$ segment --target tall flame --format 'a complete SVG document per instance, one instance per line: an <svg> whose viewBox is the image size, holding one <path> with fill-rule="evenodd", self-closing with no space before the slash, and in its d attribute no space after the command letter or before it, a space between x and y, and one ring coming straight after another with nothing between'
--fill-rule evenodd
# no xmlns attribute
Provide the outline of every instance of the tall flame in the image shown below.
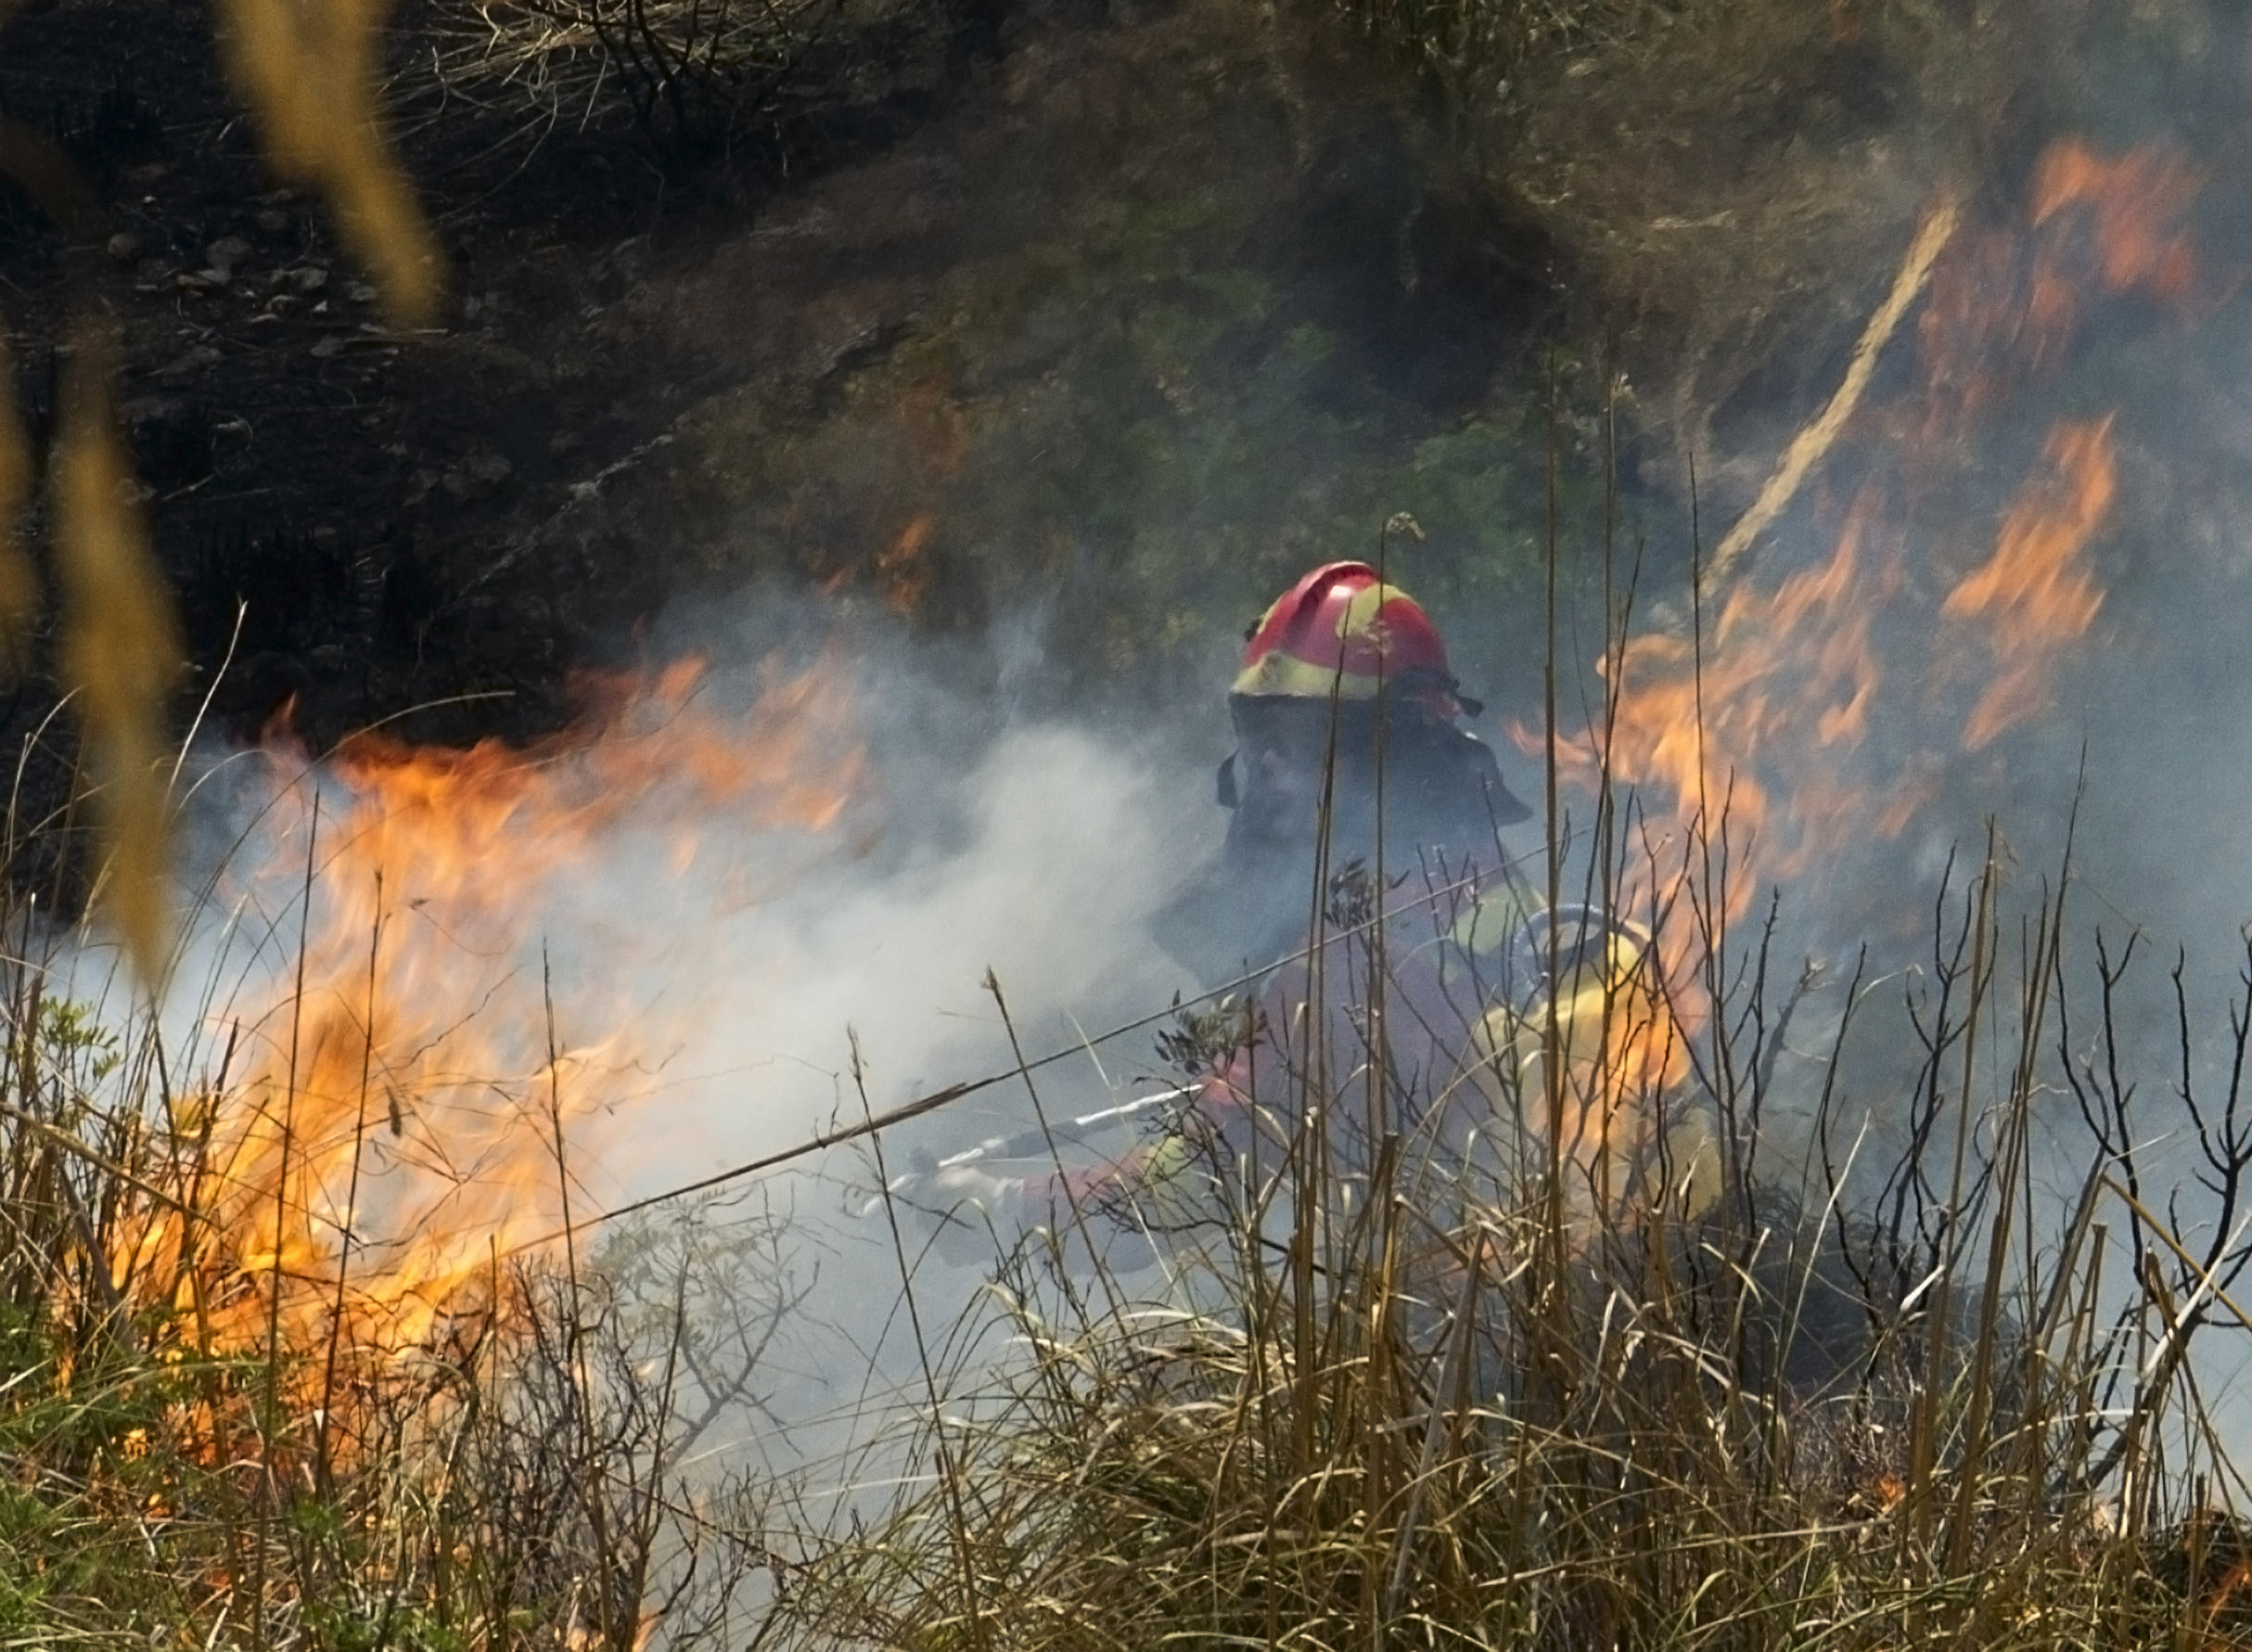
<svg viewBox="0 0 2252 1652"><path fill-rule="evenodd" d="M1940 606L1949 620L1985 621L1985 640L1996 667L1965 724L1962 743L1967 750L1984 747L2007 728L2035 715L2043 706L2042 685L2061 647L2086 632L2104 602L2104 594L2082 561L2084 550L2109 515L2118 487L2109 416L2096 422L2062 422L2052 434L2046 451L2054 474L2031 478L2002 524L1992 557L1958 582Z"/></svg>
<svg viewBox="0 0 2252 1652"><path fill-rule="evenodd" d="M587 1212L584 1122L646 1085L675 1030L598 968L554 979L538 928L604 852L643 852L670 886L721 836L759 845L754 865L720 868L723 882L787 876L788 842L818 849L858 785L864 758L839 663L825 659L800 672L770 664L750 709L732 715L712 706L700 664L685 661L647 681L606 684L600 709L569 732L522 750L491 739L465 749L411 747L384 736L360 736L317 764L285 740L262 750L265 810L224 890L245 926L255 914L274 930L285 960L252 994L216 1011L228 1056L200 1099L176 1108L173 1130L210 1140L202 1208L143 1235L131 1261L136 1275L178 1281L177 1303L207 1343L225 1347L269 1334L272 1313L293 1333L329 1325L363 1351L415 1346L513 1249Z"/></svg>
<svg viewBox="0 0 2252 1652"><path fill-rule="evenodd" d="M2078 139L2054 145L2034 170L2028 202L2017 224L1959 232L1939 260L1918 333L1913 403L1862 412L1849 435L1861 478L1849 481L1827 557L1767 583L1738 579L1692 636L1657 631L1629 638L1605 664L1614 690L1608 718L1567 753L1574 776L1637 788L1656 824L1673 827L1675 886L1724 833L1730 887L1699 894L1700 906L1723 921L1739 916L1761 886L1798 876L1869 836L1897 836L1933 794L1945 748L1976 752L2047 709L2057 666L2101 613L2105 595L2090 558L2119 496L2114 417L2063 419L1967 568L1959 526L1919 519L1940 491L1931 484L1994 409L2060 370L2099 299L2136 293L2187 316L2198 279L2184 218L2198 185L2184 164L2157 149L2108 158ZM1679 889L1637 891L1660 909Z"/></svg>

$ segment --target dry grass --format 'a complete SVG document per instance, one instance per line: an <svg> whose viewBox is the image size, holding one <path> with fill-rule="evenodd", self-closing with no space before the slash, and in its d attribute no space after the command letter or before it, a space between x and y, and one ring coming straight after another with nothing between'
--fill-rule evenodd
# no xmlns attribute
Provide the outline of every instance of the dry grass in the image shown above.
<svg viewBox="0 0 2252 1652"><path fill-rule="evenodd" d="M2151 1283L2122 1304L2102 1289L2105 1237L2084 1204L2036 1236L2002 1216L2025 1193L2029 1097L2019 1096L1971 1133L1987 1140L1930 1247L1862 1221L1832 1229L1769 1204L1688 1227L1610 1233L1559 1269L1540 1213L1493 1211L1444 1233L1421 1233L1400 1204L1396 1221L1342 1221L1312 1247L1244 1226L1204 1256L1174 1259L1209 1306L1074 1293L1021 1253L1001 1270L1023 1356L1002 1386L986 1377L949 1388L920 1441L929 1477L875 1530L832 1545L791 1598L790 1644L1094 1649L1175 1644L1311 1646L1837 1646L2235 1644L2245 1639L2235 1481L2207 1428L2171 1318L2187 1297L2174 1245L2154 1231L2130 1261ZM1944 1191L1951 1122L1923 1136L1939 1160L1896 1173Z"/></svg>
<svg viewBox="0 0 2252 1652"><path fill-rule="evenodd" d="M1635 44L1676 21L1683 8L1662 0L1355 0L1347 9L1376 33L1449 77L1466 83L1474 74L1490 83L1553 56L1581 54Z"/></svg>
<svg viewBox="0 0 2252 1652"><path fill-rule="evenodd" d="M1206 1177L1149 1208L1057 1210L1051 1231L1003 1247L993 1293L1017 1352L999 1368L949 1360L989 1340L924 1322L921 1429L897 1447L920 1471L865 1524L820 1525L787 1486L697 1483L685 1466L714 1421L757 1397L759 1325L785 1313L774 1255L691 1222L633 1233L599 1260L495 1268L425 1340L379 1359L295 1333L273 1260L143 1242L155 1223L209 1219L217 1109L275 1104L186 1079L147 1025L104 1026L19 967L0 1010L0 1624L88 1644L429 1647L729 1644L1079 1648L1195 1645L1574 1647L2229 1645L2246 1641L2241 1497L2190 1351L2242 1325L2252 1122L2242 1094L2252 996L2208 1038L2181 980L2177 1060L2154 1075L2129 1055L2130 959L2079 950L2061 895L2013 909L1995 855L1939 900L1921 967L1887 988L1775 978L1773 927L1739 937L1710 920L1709 874L1656 916L1690 928L1673 977L1695 1037L1686 1077L1634 1102L1707 1118L1723 1174L1713 1202L1615 1200L1542 1135L1563 1095L1506 1069L1491 1136L1459 1153L1418 1151L1420 1096L1365 1040L1304 1047L1277 1073L1298 1122L1253 1164L1208 1146ZM1330 886L1329 922L1374 939L1326 979L1338 1029L1366 1029L1390 971L1371 882L1346 867ZM1599 821L1585 891L1610 908L1663 869L1627 810ZM1090 1264L1120 1214L1153 1227L1165 1255L1158 1287ZM1166 1041L1183 1061L1210 1058L1210 1019ZM2194 1179L2148 1146L2168 1133L2185 1141ZM1723 831L1687 864L1726 865ZM902 1212L902 1274L922 1242ZM1884 1095L1872 1124L1846 1096Z"/></svg>
<svg viewBox="0 0 2252 1652"><path fill-rule="evenodd" d="M167 1225L210 1221L225 1171L211 1148L216 1112L258 1104L226 1089L173 1091L154 1028L105 1026L80 1005L45 996L37 968L16 968L0 1016L0 1630L19 1644L366 1648L640 1647L660 1620L671 1645L736 1644L745 1631L749 1579L765 1564L756 1499L739 1483L683 1466L716 1418L750 1395L759 1317L779 1312L770 1233L650 1226L619 1239L601 1268L573 1271L561 1261L495 1261L484 1288L453 1303L436 1333L411 1348L367 1347L285 1327L282 1300L325 1286L277 1271L273 1258L150 1242Z"/></svg>
<svg viewBox="0 0 2252 1652"><path fill-rule="evenodd" d="M2065 111L2086 60L2091 13L2081 6L1976 9L1904 0L1337 0L1309 16L1339 15L1439 91L1446 146L1476 191L1508 222L1534 233L1564 275L1577 338L1602 340L1632 381L1639 420L1670 439L1678 486L1694 460L1699 485L1721 519L1747 506L1783 435L1814 412L1933 198L2002 185L1996 160Z"/></svg>
<svg viewBox="0 0 2252 1652"><path fill-rule="evenodd" d="M2192 1344L2248 1326L2231 1304L2246 1266L2252 1121L2241 1092L2252 996L2239 996L2217 1038L2198 1036L2183 982L2172 1104L2120 1066L2125 960L2075 955L2061 896L2012 912L1991 857L1965 887L1941 892L1923 967L1901 979L1888 1017L1869 980L1833 983L1816 1057L1785 1057L1818 984L1771 980L1774 926L1739 941L1694 889L1670 909L1695 928L1678 980L1710 994L1686 1081L1636 1105L1705 1113L1721 1145L1721 1197L1703 1210L1610 1199L1533 1128L1452 1158L1418 1155L1402 1121L1427 1116L1382 1027L1385 966L1343 944L1328 975L1338 1044L1282 1057L1289 1129L1274 1153L1209 1150L1201 1197L1053 1212L1053 1230L999 1251L995 1295L1020 1354L1004 1369L928 1367L929 1408L907 1450L925 1470L873 1529L826 1536L782 1609L785 1644L1090 1651L1171 1645L1314 1647L2026 1647L2251 1645L2239 1480L2205 1404ZM1158 1233L1165 1276L1155 1290L1099 1263L1112 1218ZM2150 1162L2154 1137L2187 1129L2196 1177ZM1876 1076L1889 1100L1863 1115L1844 1095ZM1536 1086L1516 1117L1562 1116ZM1691 863L1725 864L1723 833Z"/></svg>
<svg viewBox="0 0 2252 1652"><path fill-rule="evenodd" d="M895 0L433 0L427 12L428 55L409 67L408 90L440 89L450 105L483 108L530 144L554 134L609 130L627 120L665 153L698 157L723 150L800 89L800 80L841 79L857 57L852 45L914 12Z"/></svg>

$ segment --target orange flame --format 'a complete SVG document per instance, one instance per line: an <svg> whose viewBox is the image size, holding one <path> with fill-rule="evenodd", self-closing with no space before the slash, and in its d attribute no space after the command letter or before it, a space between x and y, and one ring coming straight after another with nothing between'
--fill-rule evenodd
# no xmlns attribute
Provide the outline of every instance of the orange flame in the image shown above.
<svg viewBox="0 0 2252 1652"><path fill-rule="evenodd" d="M1951 620L1987 619L1987 641L1997 668L1964 728L1965 749L1983 748L2004 730L2035 715L2045 706L2041 691L2062 644L2085 633L2102 606L2105 595L2079 559L2109 513L2117 492L2117 469L2111 442L2111 417L2092 423L2061 423L2050 438L2046 454L2057 475L2033 478L2007 514L1992 558L1963 578L1946 596L1940 611Z"/></svg>
<svg viewBox="0 0 2252 1652"><path fill-rule="evenodd" d="M1975 752L2042 711L2061 656L2097 619L2105 595L2087 557L2114 506L2119 487L2111 418L2058 423L2037 467L2002 514L1988 554L1966 572L1926 574L1917 561L1948 561L1960 537L1916 523L1909 506L1933 493L1927 476L1970 439L1982 414L2064 362L2095 296L2142 291L2181 310L2196 282L2194 254L2181 222L2197 189L2186 168L2156 151L2106 160L2078 141L2056 145L2037 167L2024 220L2015 226L1956 235L1939 256L1919 332L1919 383L1913 403L1855 414L1864 460L1827 555L1769 583L1739 578L1689 632L1652 631L1627 640L1602 665L1611 691L1595 728L1557 747L1567 777L1591 790L1607 784L1638 789L1644 831L1627 851L1613 901L1656 928L1664 1014L1629 1024L1628 1095L1607 1088L1598 1136L1607 1153L1651 1133L1670 1068L1710 1014L1706 972L1726 933L1766 887L1811 874L1854 844L1899 836L1939 790L1942 743ZM1955 734L1946 698L1966 693L1973 705ZM1520 725L1512 732L1529 753L1545 742ZM1937 740L1913 738L1916 729L1949 730Z"/></svg>
<svg viewBox="0 0 2252 1652"><path fill-rule="evenodd" d="M2143 294L2186 319L2194 309L2198 278L2193 243L2182 222L2202 186L2188 165L2160 148L2147 147L2108 160L2077 138L2053 144L2035 168L2026 224L1964 236L1934 273L1932 292L1920 325L1926 445L1943 443L1966 432L1974 416L2002 398L2028 369L2050 370L2061 365L2086 318L2089 299Z"/></svg>
<svg viewBox="0 0 2252 1652"><path fill-rule="evenodd" d="M2158 298L2179 301L2190 296L2196 274L2192 240L2180 223L2199 193L2200 182L2180 160L2155 148L2141 149L2112 160L2098 154L2080 139L2067 139L2053 145L2042 156L2033 184L2033 223L2044 225L2070 208L2080 207L2092 214L2103 290L2115 295L2143 288Z"/></svg>
<svg viewBox="0 0 2252 1652"><path fill-rule="evenodd" d="M1636 787L1676 827L1674 871L1645 865L1634 898L1662 911L1724 835L1730 888L1693 891L1701 909L1723 921L1738 916L1761 886L1800 875L1868 836L1896 836L1932 796L1943 747L1977 751L2043 711L2057 664L2100 614L2105 595L2088 557L2119 495L2112 418L2059 422L1975 567L1933 579L1916 562L1949 559L1956 534L1916 522L1910 506L1932 494L1923 477L1970 440L1980 414L2060 365L2097 297L2140 292L2181 310L2197 284L2194 256L2182 220L2198 188L2189 169L2159 150L2106 158L2075 139L2054 146L2035 169L2025 215L2016 226L1960 234L1939 259L1919 329L1920 378L1913 409L1878 407L1859 416L1863 433L1901 432L1894 443L1871 442L1828 557L1770 583L1738 580L1698 640L1666 632L1634 636L1606 665L1616 693L1607 724L1567 749L1573 777ZM1915 729L1954 726L1946 698L1962 693L1972 707L1944 741L1906 739Z"/></svg>
<svg viewBox="0 0 2252 1652"><path fill-rule="evenodd" d="M608 685L608 704L571 731L531 747L413 748L384 736L358 736L320 765L284 745L263 749L273 792L237 909L275 915L288 957L262 1001L224 1011L232 1068L170 1121L176 1133L209 1133L209 1192L191 1221L153 1227L121 1262L140 1277L178 1280L175 1300L207 1344L236 1348L266 1336L266 1314L281 1313L286 1335L337 1329L349 1346L366 1353L419 1345L511 1249L589 1211L573 1127L622 1100L662 1056L669 1030L611 980L551 981L537 928L610 845L649 842L660 888L677 882L721 825L760 833L760 866L778 877L780 837L817 843L838 820L860 778L863 755L837 661L796 672L769 665L749 711L733 716L706 703L700 663L683 662L646 683ZM591 1019L596 1038L572 1041Z"/></svg>
<svg viewBox="0 0 2252 1652"><path fill-rule="evenodd" d="M1668 633L1647 633L1628 642L1613 668L1619 688L1611 726L1568 752L1572 776L1590 785L1606 770L1615 784L1662 787L1678 800L1679 816L1699 833L1743 842L1758 837L1772 814L1770 791L1760 777L1776 758L1803 761L1823 748L1849 748L1860 739L1883 681L1882 665L1869 637L1873 617L1900 583L1898 558L1887 557L1869 567L1864 549L1867 501L1854 512L1826 565L1792 573L1772 595L1739 586L1727 597L1707 649ZM1785 876L1801 867L1821 834L1802 831L1801 841L1765 863L1773 876ZM1835 795L1830 813L1840 813L1848 800Z"/></svg>
<svg viewBox="0 0 2252 1652"><path fill-rule="evenodd" d="M876 558L876 571L885 599L896 613L910 614L918 607L928 582L929 572L922 558L935 521L931 513L925 511L913 518L900 534Z"/></svg>

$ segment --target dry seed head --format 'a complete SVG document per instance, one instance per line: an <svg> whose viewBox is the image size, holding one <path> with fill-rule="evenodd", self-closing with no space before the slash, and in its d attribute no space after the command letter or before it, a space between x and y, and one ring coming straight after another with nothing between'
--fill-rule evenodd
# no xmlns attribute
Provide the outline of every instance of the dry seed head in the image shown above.
<svg viewBox="0 0 2252 1652"><path fill-rule="evenodd" d="M112 341L97 323L78 327L64 385L63 417L53 459L57 565L63 602L59 660L64 685L73 697L96 787L95 800L103 847L103 870L96 887L144 981L158 980L170 926L166 880L169 803L165 770L165 703L183 660L169 595L148 544L146 524L128 492L131 477L120 447L111 403Z"/></svg>
<svg viewBox="0 0 2252 1652"><path fill-rule="evenodd" d="M34 474L31 452L17 411L13 362L4 340L0 340L0 672L12 678L24 665L37 603L37 578L19 535L19 526L33 493Z"/></svg>

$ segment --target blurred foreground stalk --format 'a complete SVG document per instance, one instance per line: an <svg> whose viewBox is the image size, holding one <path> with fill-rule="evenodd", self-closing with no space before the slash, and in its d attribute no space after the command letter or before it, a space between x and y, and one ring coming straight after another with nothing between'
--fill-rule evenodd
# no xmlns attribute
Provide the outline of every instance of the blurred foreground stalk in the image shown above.
<svg viewBox="0 0 2252 1652"><path fill-rule="evenodd" d="M397 328L427 324L441 295L441 261L429 228L378 125L376 71L387 0L221 0L222 39L237 89L257 113L275 167L288 177L321 188L336 208L346 244L375 276L387 319Z"/></svg>
<svg viewBox="0 0 2252 1652"><path fill-rule="evenodd" d="M118 437L111 396L114 347L105 327L89 321L79 327L63 386L63 417L53 460L56 563L64 600L58 660L65 688L76 700L105 847L104 863L96 883L141 979L159 980L167 941L167 860L166 699L179 674L183 652L165 583L149 544L146 523L131 494L131 473Z"/></svg>

